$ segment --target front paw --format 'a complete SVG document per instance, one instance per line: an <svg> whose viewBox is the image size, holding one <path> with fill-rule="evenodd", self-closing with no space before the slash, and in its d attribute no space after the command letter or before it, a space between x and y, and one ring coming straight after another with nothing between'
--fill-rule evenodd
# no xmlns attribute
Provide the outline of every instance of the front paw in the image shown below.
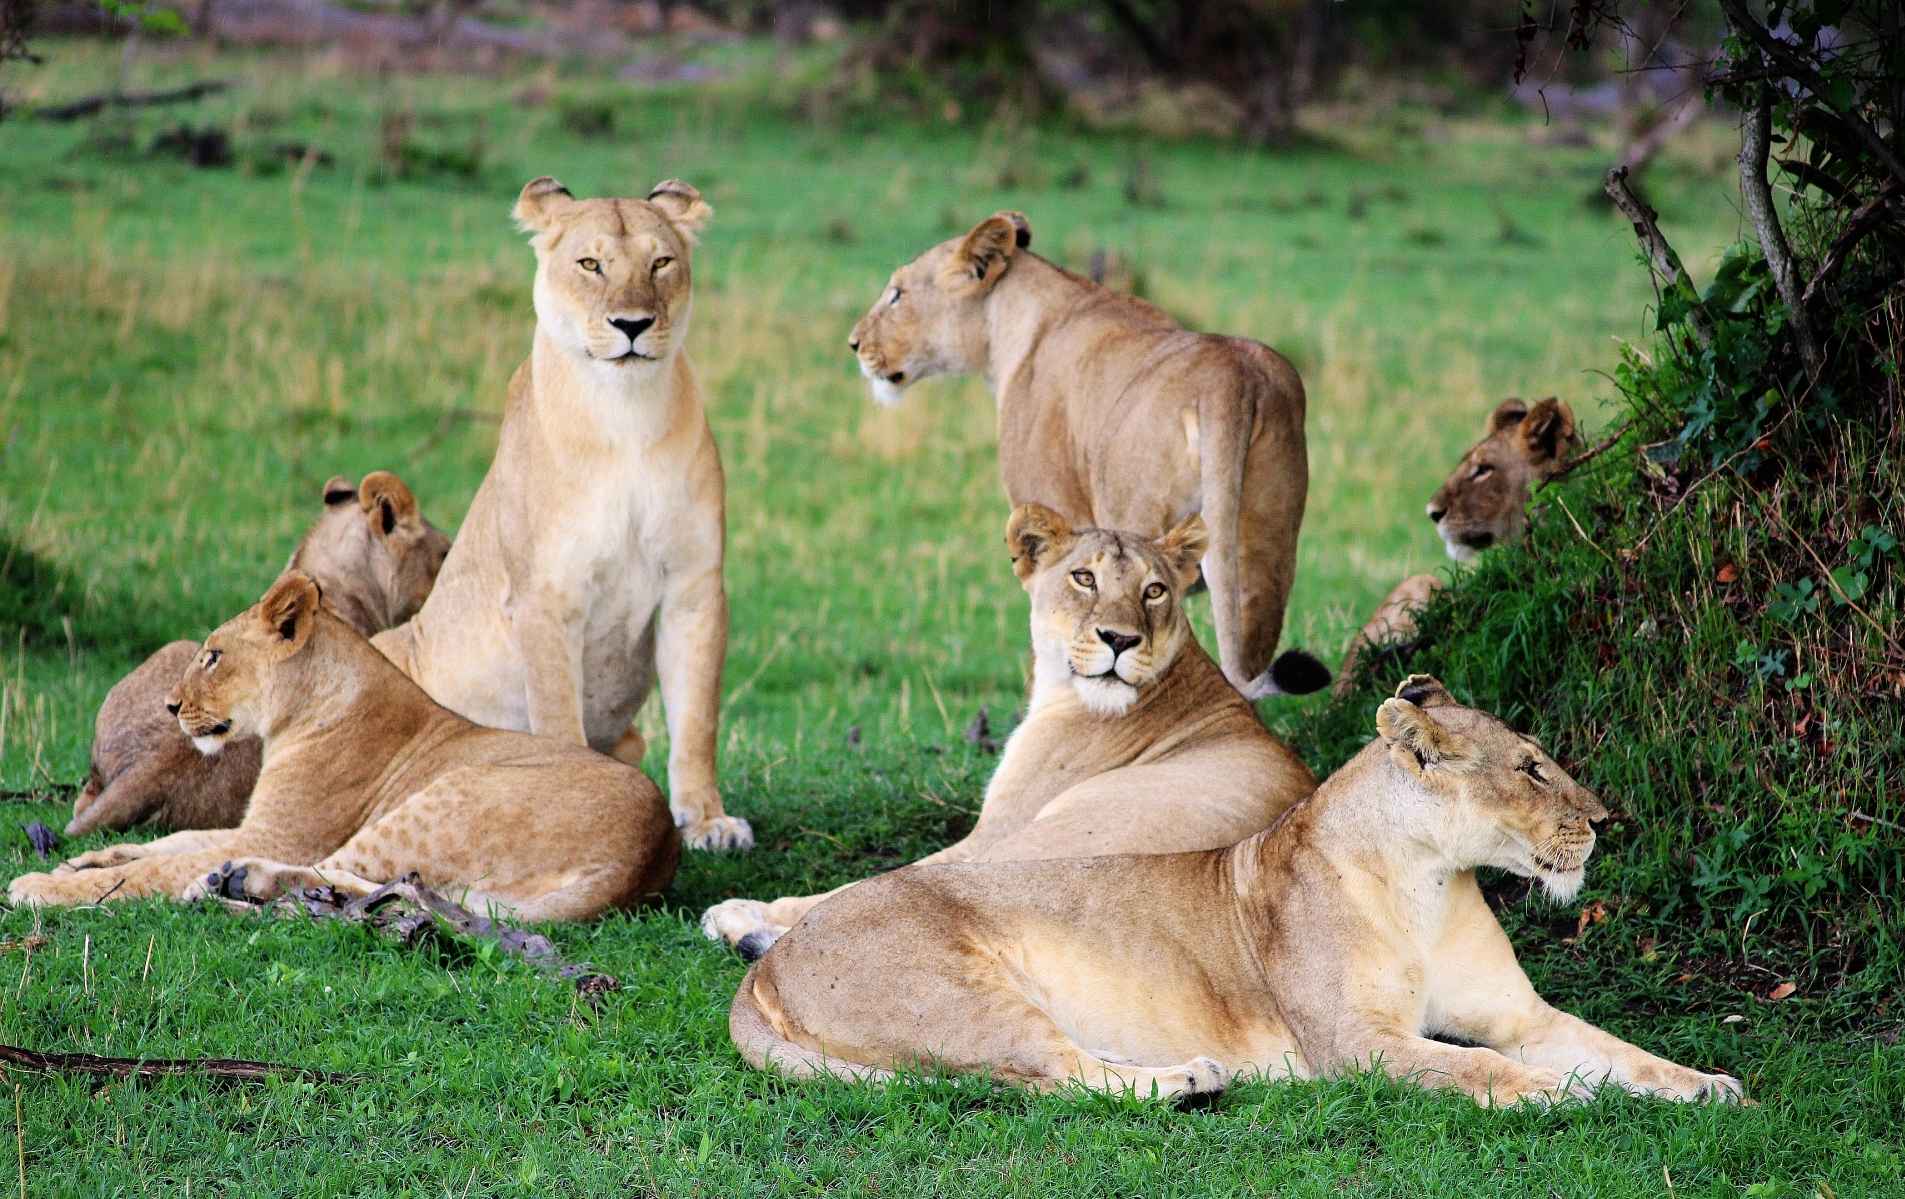
<svg viewBox="0 0 1905 1199"><path fill-rule="evenodd" d="M61 902L60 894L67 880L45 871L20 875L11 881L8 888L8 900L11 905L56 903Z"/></svg>
<svg viewBox="0 0 1905 1199"><path fill-rule="evenodd" d="M704 820L687 822L681 826L681 835L686 846L691 849L721 851L744 851L753 848L754 839L750 824L743 818L725 815Z"/></svg>
<svg viewBox="0 0 1905 1199"><path fill-rule="evenodd" d="M68 873L76 871L114 867L126 864L142 856L142 845L126 843L113 845L87 852L68 859L55 868L56 873Z"/></svg>
<svg viewBox="0 0 1905 1199"><path fill-rule="evenodd" d="M1723 1104L1738 1104L1747 1102L1742 1081L1726 1074L1709 1074L1688 1070L1691 1077L1690 1084L1683 1087L1678 1098L1690 1101L1704 1101Z"/></svg>

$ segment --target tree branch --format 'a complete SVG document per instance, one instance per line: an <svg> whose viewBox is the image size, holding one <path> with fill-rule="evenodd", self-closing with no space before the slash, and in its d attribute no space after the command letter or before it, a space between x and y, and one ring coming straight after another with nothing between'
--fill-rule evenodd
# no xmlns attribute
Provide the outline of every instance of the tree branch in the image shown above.
<svg viewBox="0 0 1905 1199"><path fill-rule="evenodd" d="M1855 112L1834 102L1831 92L1822 76L1787 43L1776 37L1748 11L1742 0L1718 0L1731 29L1748 39L1789 74L1793 80L1805 86L1820 101L1841 117L1883 166L1901 183L1905 183L1905 164L1892 151L1882 136Z"/></svg>
<svg viewBox="0 0 1905 1199"><path fill-rule="evenodd" d="M1771 90L1761 86L1756 103L1744 114L1741 147L1738 157L1742 196L1747 216L1752 223L1777 288L1787 308L1790 325L1809 378L1817 379L1823 368L1824 360L1805 308L1790 245L1783 234L1767 177L1771 127Z"/></svg>
<svg viewBox="0 0 1905 1199"><path fill-rule="evenodd" d="M1809 302L1839 268L1859 241L1868 233L1879 226L1885 208L1900 189L1896 181L1887 180L1878 193L1855 210L1822 259L1820 264L1801 294L1801 302Z"/></svg>
<svg viewBox="0 0 1905 1199"><path fill-rule="evenodd" d="M1645 203L1629 186L1627 167L1617 165L1608 172L1604 181L1604 190L1620 211L1629 219L1657 278L1669 289L1677 289L1689 306L1689 316L1696 334L1702 345L1710 346L1714 339L1714 325L1689 274L1659 229L1657 212Z"/></svg>
<svg viewBox="0 0 1905 1199"><path fill-rule="evenodd" d="M0 1045L0 1062L26 1069L47 1072L69 1072L118 1076L206 1075L211 1077L253 1081L279 1076L326 1082L343 1081L339 1076L301 1067L239 1059L146 1059L111 1057L71 1053L45 1053L9 1045Z"/></svg>

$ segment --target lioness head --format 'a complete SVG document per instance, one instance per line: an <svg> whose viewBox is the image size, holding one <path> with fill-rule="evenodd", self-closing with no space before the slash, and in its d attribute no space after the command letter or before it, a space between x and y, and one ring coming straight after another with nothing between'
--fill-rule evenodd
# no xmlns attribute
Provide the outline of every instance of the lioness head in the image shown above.
<svg viewBox="0 0 1905 1199"><path fill-rule="evenodd" d="M538 264L533 300L540 328L564 349L580 357L629 371L667 359L685 336L691 308L690 252L698 234L713 214L694 187L675 179L657 184L645 199L613 198L578 200L554 178L540 177L525 185L512 213L522 230L531 233Z"/></svg>
<svg viewBox="0 0 1905 1199"><path fill-rule="evenodd" d="M334 476L323 487L324 513L286 564L327 580L334 612L367 636L402 623L415 615L430 594L450 547L450 539L424 517L412 492L394 473L374 470L355 485L345 476Z"/></svg>
<svg viewBox="0 0 1905 1199"><path fill-rule="evenodd" d="M1207 538L1201 516L1194 515L1159 539L1097 529L1073 530L1061 515L1037 503L1017 507L1009 520L1006 539L1016 573L1031 597L1031 625L1037 692L1069 684L1086 707L1102 715L1121 715L1137 701L1143 689L1162 677L1192 634L1182 609L1182 598L1197 577Z"/></svg>
<svg viewBox="0 0 1905 1199"><path fill-rule="evenodd" d="M1576 444L1575 420L1568 405L1552 396L1531 406L1514 397L1503 402L1488 417L1484 438L1470 449L1427 505L1427 515L1436 524L1450 558L1465 562L1490 546L1518 541L1527 531L1526 506L1534 485L1554 475Z"/></svg>
<svg viewBox="0 0 1905 1199"><path fill-rule="evenodd" d="M281 666L308 646L319 618L320 592L316 581L299 569L285 572L257 603L213 631L164 702L184 732L204 755L217 754L230 737L261 735L278 694L295 702L300 681L286 678Z"/></svg>
<svg viewBox="0 0 1905 1199"><path fill-rule="evenodd" d="M1378 709L1377 726L1392 763L1445 808L1431 815L1431 826L1446 849L1471 859L1470 864L1494 866L1540 880L1547 893L1562 902L1573 897L1582 883L1584 865L1596 842L1592 823L1609 815L1597 796L1571 779L1535 742L1489 714L1459 705L1434 677L1413 674Z"/></svg>
<svg viewBox="0 0 1905 1199"><path fill-rule="evenodd" d="M1031 244L1029 221L1020 212L1002 211L984 220L967 233L934 246L892 273L885 291L853 329L848 342L878 404L897 405L903 389L920 378L982 369L988 352L984 300L1010 266L1017 252Z"/></svg>

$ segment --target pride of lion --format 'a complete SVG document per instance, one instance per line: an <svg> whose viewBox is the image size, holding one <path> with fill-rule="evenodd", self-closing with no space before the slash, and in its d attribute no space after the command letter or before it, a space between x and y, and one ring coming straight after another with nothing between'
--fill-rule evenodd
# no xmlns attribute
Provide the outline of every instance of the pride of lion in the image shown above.
<svg viewBox="0 0 1905 1199"><path fill-rule="evenodd" d="M729 1011L732 1040L747 1064L792 1075L882 1081L913 1070L969 1072L1045 1090L1072 1084L1169 1098L1220 1092L1235 1078L1321 1078L1372 1069L1495 1104L1555 1100L1606 1085L1674 1099L1740 1100L1741 1083L1656 1057L1546 1003L1531 987L1475 879L1484 866L1528 877L1564 903L1577 894L1605 807L1531 739L1415 674L1375 711L1375 737L1321 786L1303 760L1264 727L1253 701L1329 683L1314 657L1280 645L1308 486L1304 385L1289 362L1259 341L1187 331L1161 311L1033 255L1029 219L1008 210L900 265L848 341L877 401L935 374L981 373L996 401L1008 560L1030 603L1031 674L1026 702L966 836L909 866L808 896L726 899L705 910L702 929L750 962ZM725 476L686 344L693 306L692 253L713 212L694 186L670 178L639 197L582 199L545 176L524 186L512 211L535 256L531 351L510 382L496 455L452 541L389 470L323 484L324 510L269 590L203 640L164 646L106 696L69 836L150 824L176 832L92 849L8 884L13 904L88 905L148 897L266 904L317 886L360 897L409 874L475 908L524 921L587 920L664 894L684 849L749 850L754 829L724 805L716 755L728 626ZM1563 473L1579 440L1566 403L1505 401L1428 507L1449 555L1459 561L1524 536L1532 488ZM1384 670L1442 580L1406 578L1349 646L1336 689ZM637 713L657 689L667 726L667 796L646 774ZM1186 604L1208 590L1215 647L1201 646Z"/></svg>

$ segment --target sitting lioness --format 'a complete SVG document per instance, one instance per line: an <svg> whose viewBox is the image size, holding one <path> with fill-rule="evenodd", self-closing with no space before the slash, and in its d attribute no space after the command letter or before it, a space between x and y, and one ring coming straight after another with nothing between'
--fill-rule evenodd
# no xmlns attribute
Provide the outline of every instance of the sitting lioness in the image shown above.
<svg viewBox="0 0 1905 1199"><path fill-rule="evenodd" d="M1535 993L1474 880L1485 864L1537 879L1558 899L1576 894L1604 807L1531 741L1487 714L1457 705L1434 679L1414 675L1377 711L1378 738L1271 828L1232 847L1208 852L1039 862L915 865L858 885L816 907L747 972L731 1009L731 1037L747 1062L791 1074L877 1079L911 1066L980 1073L1042 1089L1069 1082L1172 1096L1220 1090L1237 1075L1328 1077L1367 1067L1497 1104L1587 1091L1604 1082L1673 1099L1741 1097L1739 1081L1666 1062L1549 1005Z"/></svg>
<svg viewBox="0 0 1905 1199"><path fill-rule="evenodd" d="M533 294L537 323L530 357L513 376L497 454L469 510L434 592L413 621L376 637L374 644L437 701L478 723L554 737L638 764L646 747L630 725L658 676L668 729L670 805L690 847L747 848L753 841L746 821L725 814L716 785L716 731L729 612L723 584L725 481L685 343L692 306L691 247L713 212L692 186L670 179L642 198L577 199L547 176L526 184L513 213L531 237L538 264Z"/></svg>
<svg viewBox="0 0 1905 1199"><path fill-rule="evenodd" d="M166 702L186 734L207 754L216 754L234 737L262 737L263 766L243 820L235 829L179 832L151 842L118 844L70 859L51 872L21 875L8 888L10 901L71 905L154 896L196 899L214 887L240 886L252 898L270 898L289 888L328 884L355 896L415 870L431 887L464 891L466 903L532 920L585 919L661 891L671 881L680 852L680 838L655 785L634 768L564 741L478 727L437 704L324 606L312 577L294 569L282 576L256 605L216 629Z"/></svg>
<svg viewBox="0 0 1905 1199"><path fill-rule="evenodd" d="M883 294L854 327L849 343L878 403L896 404L904 387L935 374L982 372L997 399L1001 479L1012 504L1043 503L1075 523L1158 535L1190 513L1201 512L1211 533L1201 572L1211 596L1219 659L1227 678L1249 698L1316 690L1328 682L1328 671L1305 653L1275 655L1294 574L1298 533L1307 495L1304 388L1293 366L1273 349L1248 339L1188 332L1149 303L1099 286L1028 251L1031 227L1019 212L1000 212L894 271Z"/></svg>
<svg viewBox="0 0 1905 1199"><path fill-rule="evenodd" d="M1159 539L1096 529L1074 530L1060 514L1036 504L1018 507L1009 520L1006 539L1015 572L1030 595L1034 677L1028 715L1008 741L971 834L925 862L1020 861L1104 854L1177 851L1227 846L1262 829L1314 788L1316 779L1298 757L1269 733L1197 642L1181 605L1206 547L1203 521L1195 515ZM735 899L713 906L703 916L703 930L754 958L826 895L762 901Z"/></svg>
<svg viewBox="0 0 1905 1199"><path fill-rule="evenodd" d="M1450 558L1467 562L1484 549L1518 542L1526 535L1528 502L1534 487L1557 474L1578 445L1574 417L1567 403L1550 396L1531 407L1516 397L1504 401L1489 414L1484 438L1467 452L1427 505L1428 517L1436 524ZM1425 573L1406 577L1387 596L1347 647L1333 690L1340 697L1353 689L1358 662L1370 649L1408 641L1415 635L1416 616L1443 584L1436 575Z"/></svg>
<svg viewBox="0 0 1905 1199"><path fill-rule="evenodd" d="M112 688L97 715L88 779L76 799L66 835L79 836L101 829L119 830L141 823L172 828L229 828L239 823L259 769L261 749L257 738L235 738L219 756L208 758L198 752L164 708L164 698L201 650L197 642L182 640L164 646ZM412 617L428 595L450 545L449 539L423 516L409 488L390 471L374 471L357 486L340 475L323 486L323 510L287 563L313 575L334 613L366 637Z"/></svg>

